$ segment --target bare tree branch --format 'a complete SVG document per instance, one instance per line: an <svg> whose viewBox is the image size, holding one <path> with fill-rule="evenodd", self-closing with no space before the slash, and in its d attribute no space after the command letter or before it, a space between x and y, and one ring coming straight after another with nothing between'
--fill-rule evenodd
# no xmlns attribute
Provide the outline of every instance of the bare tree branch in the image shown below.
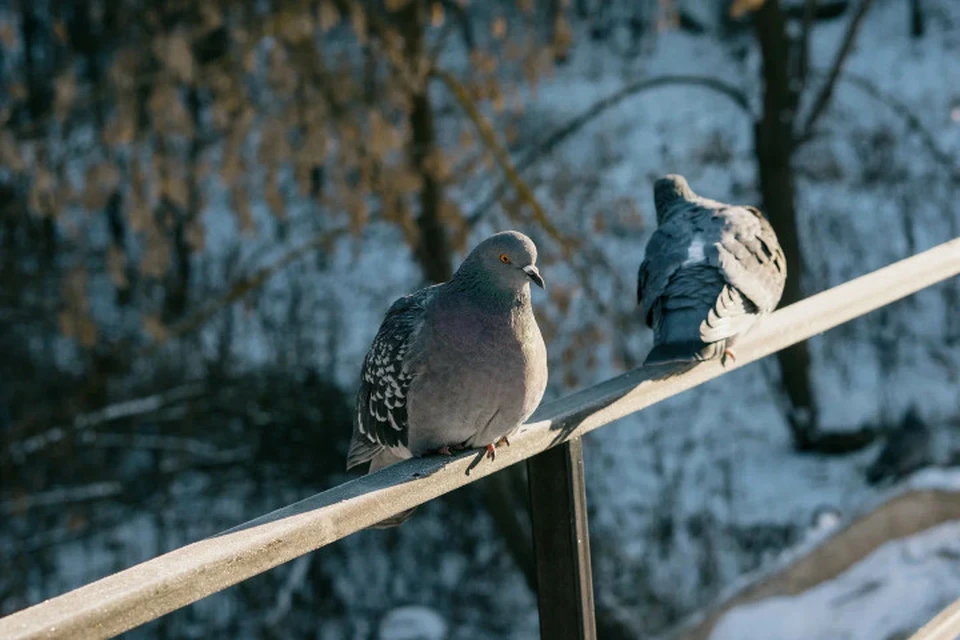
<svg viewBox="0 0 960 640"><path fill-rule="evenodd" d="M294 262L304 257L310 252L327 245L337 237L346 232L346 228L338 228L320 233L301 245L292 249L269 265L262 267L250 275L234 282L224 293L208 302L190 316L168 328L162 337L136 353L134 359L147 358L155 354L163 344L171 338L184 335L197 329L222 310L263 286L269 279Z"/></svg>
<svg viewBox="0 0 960 640"><path fill-rule="evenodd" d="M520 176L507 151L499 142L491 124L483 115L465 87L449 73L436 68L431 74L443 81L454 95L477 129L484 143L494 156L509 181L521 198L532 210L535 219L541 226L558 244L567 257L575 258L579 255L591 255L591 265L605 268L609 276L618 280L620 276L609 264L599 250L581 250L582 244L579 240L566 236L552 223L530 187ZM588 270L571 261L571 265L579 280L584 292L596 306L601 313L608 314L612 313L609 305L602 298L591 283Z"/></svg>
<svg viewBox="0 0 960 640"><path fill-rule="evenodd" d="M948 152L940 148L936 141L936 137L925 125L923 121L912 109L909 105L890 93L884 91L868 79L858 75L845 72L839 76L838 80L851 84L886 106L904 121L909 130L917 134L921 142L935 160L943 166L952 180L960 183L960 161ZM812 133L808 137L798 141L798 145L808 141L813 138Z"/></svg>
<svg viewBox="0 0 960 640"><path fill-rule="evenodd" d="M806 0L804 6L802 28L797 59L797 77L798 81L797 94L802 95L806 84L810 64L809 55L809 43L817 8L817 0Z"/></svg>
<svg viewBox="0 0 960 640"><path fill-rule="evenodd" d="M807 137L826 108L829 102L838 77L845 61L851 50L857 34L865 16L873 1L874 0L861 0L856 12L849 23L840 47L831 66L829 74L814 101L808 116L797 137L802 139Z"/></svg>
<svg viewBox="0 0 960 640"><path fill-rule="evenodd" d="M612 94L596 102L579 115L574 117L539 143L516 164L516 172L523 172L543 157L550 154L555 148L595 119L624 100L646 90L667 86L696 86L712 90L726 96L749 115L753 115L747 95L739 89L720 80L708 77L680 75L667 75L639 80L623 87ZM486 214L490 207L502 197L506 189L506 180L503 180L468 217L468 222L474 224Z"/></svg>
<svg viewBox="0 0 960 640"><path fill-rule="evenodd" d="M123 485L119 482L99 482L81 486L69 487L63 487L10 499L0 502L0 513L11 515L35 508L60 506L113 497L123 492Z"/></svg>
<svg viewBox="0 0 960 640"><path fill-rule="evenodd" d="M64 440L71 431L81 431L99 425L122 419L152 414L173 403L186 401L199 395L205 391L202 385L190 384L145 397L120 402L106 406L96 411L76 416L70 425L55 427L12 444L9 449L10 456L17 460L43 449L52 444Z"/></svg>
<svg viewBox="0 0 960 640"><path fill-rule="evenodd" d="M481 112L465 87L448 72L441 69L433 69L432 74L443 82L452 93L475 126L483 141L522 200L531 208L534 217L544 230L567 251L576 243L562 235L549 218L530 188L520 177L507 152L498 140L495 132L489 121Z"/></svg>

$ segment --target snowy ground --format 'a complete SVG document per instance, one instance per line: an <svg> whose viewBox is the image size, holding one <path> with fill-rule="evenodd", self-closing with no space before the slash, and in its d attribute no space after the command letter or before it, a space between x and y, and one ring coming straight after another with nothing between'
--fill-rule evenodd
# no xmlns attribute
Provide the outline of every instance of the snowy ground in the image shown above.
<svg viewBox="0 0 960 640"><path fill-rule="evenodd" d="M931 619L960 594L960 522L949 522L906 539L890 541L861 562L832 580L796 596L772 598L734 609L722 618L710 636L711 640L805 640L889 640L906 638Z"/></svg>

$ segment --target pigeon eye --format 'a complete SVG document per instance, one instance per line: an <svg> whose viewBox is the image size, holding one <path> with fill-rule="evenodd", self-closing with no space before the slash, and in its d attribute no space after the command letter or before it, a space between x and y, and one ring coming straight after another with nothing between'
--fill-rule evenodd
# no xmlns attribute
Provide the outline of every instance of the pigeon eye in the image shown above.
<svg viewBox="0 0 960 640"><path fill-rule="evenodd" d="M500 261L505 264L510 264L511 260L507 254L503 253L501 253L499 257Z"/></svg>

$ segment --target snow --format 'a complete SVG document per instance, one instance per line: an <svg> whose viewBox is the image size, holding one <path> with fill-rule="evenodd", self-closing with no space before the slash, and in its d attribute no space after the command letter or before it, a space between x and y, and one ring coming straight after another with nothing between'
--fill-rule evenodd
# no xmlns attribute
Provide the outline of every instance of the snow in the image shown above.
<svg viewBox="0 0 960 640"><path fill-rule="evenodd" d="M378 640L444 640L447 636L447 624L439 613L427 607L419 606L407 606L391 610L380 623Z"/></svg>
<svg viewBox="0 0 960 640"><path fill-rule="evenodd" d="M957 569L960 558L960 522L950 522L905 539L891 541L883 545L861 562L831 580L796 596L772 598L735 608L722 617L710 636L711 640L832 640L839 638L847 640L875 640L879 638L907 637L949 604L960 591L960 573Z"/></svg>

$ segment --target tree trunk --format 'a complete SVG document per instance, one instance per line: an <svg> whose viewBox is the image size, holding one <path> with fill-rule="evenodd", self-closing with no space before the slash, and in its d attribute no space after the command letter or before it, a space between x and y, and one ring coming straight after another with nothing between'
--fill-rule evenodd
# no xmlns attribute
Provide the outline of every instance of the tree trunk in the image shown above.
<svg viewBox="0 0 960 640"><path fill-rule="evenodd" d="M764 90L762 116L755 126L755 147L763 209L776 231L786 257L788 275L781 305L788 305L802 299L801 284L804 266L797 230L796 191L792 162L797 95L791 88L790 64L790 44L786 31L786 20L777 0L767 0L754 15L754 27L762 50ZM789 398L791 407L788 417L795 445L800 450L811 449L817 428L817 413L811 386L807 342L802 342L777 353L784 388Z"/></svg>
<svg viewBox="0 0 960 640"><path fill-rule="evenodd" d="M921 0L910 0L911 24L911 37L916 39L922 37L925 32L925 24L924 17L921 6Z"/></svg>
<svg viewBox="0 0 960 640"><path fill-rule="evenodd" d="M441 216L443 198L443 186L436 177L436 171L430 161L436 150L434 114L429 98L428 83L424 80L412 97L412 106L409 118L413 140L410 152L410 162L412 167L421 178L420 211L417 220L419 236L415 250L415 255L426 278L433 283L448 280L452 272L452 259L451 250ZM418 69L425 55L425 43L424 36L428 18L428 4L422 0L415 0L405 9L402 16L407 61L410 69Z"/></svg>

